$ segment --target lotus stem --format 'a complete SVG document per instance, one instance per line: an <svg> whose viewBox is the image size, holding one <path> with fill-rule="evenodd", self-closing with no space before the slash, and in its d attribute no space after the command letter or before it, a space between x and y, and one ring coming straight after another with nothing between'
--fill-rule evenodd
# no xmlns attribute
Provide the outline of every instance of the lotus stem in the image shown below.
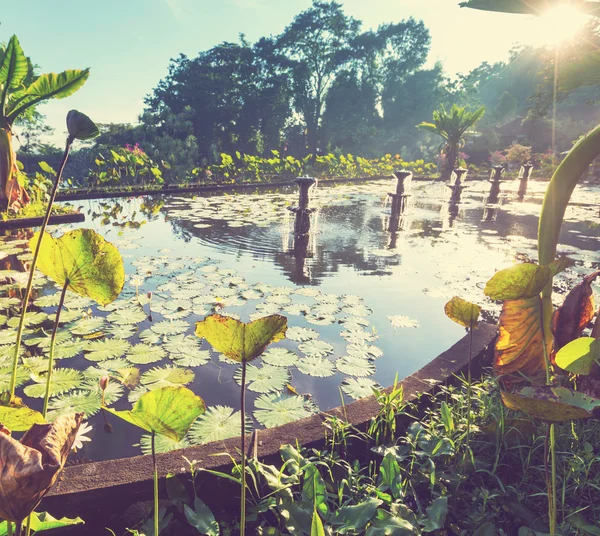
<svg viewBox="0 0 600 536"><path fill-rule="evenodd" d="M467 431L466 440L467 450L469 447L470 441L471 419L472 397L472 375L471 366L472 358L473 324L471 321L469 329L469 351L467 373Z"/></svg>
<svg viewBox="0 0 600 536"><path fill-rule="evenodd" d="M31 293L33 281L38 259L45 232L51 213L52 208L60 182L64 168L66 164L74 138L70 136L67 138L65 150L63 156L48 203L48 205L40 231L40 236L32 259L28 281L24 297L22 302L21 313L17 333L10 386L10 398L14 398L17 379L17 373L21 343L28 303Z"/></svg>
<svg viewBox="0 0 600 536"><path fill-rule="evenodd" d="M50 343L49 359L45 394L42 414L45 418L47 413L48 403L50 395L51 380L53 371L53 366L55 342L59 324L60 316L64 303L67 289L70 283L71 282L67 279L62 289L60 298L57 310Z"/></svg>
<svg viewBox="0 0 600 536"><path fill-rule="evenodd" d="M245 419L245 395L246 373L246 368L247 364L245 360L242 363L241 401L241 473L241 501L240 524L240 536L245 536L246 496L246 458L245 435L246 430Z"/></svg>
<svg viewBox="0 0 600 536"><path fill-rule="evenodd" d="M13 525L12 521L7 520L7 536L13 536Z"/></svg>
<svg viewBox="0 0 600 536"><path fill-rule="evenodd" d="M152 431L151 438L151 442L153 465L154 491L154 536L159 536L159 498L158 477L158 473L156 460L155 445L155 439L156 433Z"/></svg>
<svg viewBox="0 0 600 536"><path fill-rule="evenodd" d="M550 535L554 536L556 532L557 518L557 504L556 481L556 462L555 427L554 423L549 425L551 468L551 506L550 529Z"/></svg>

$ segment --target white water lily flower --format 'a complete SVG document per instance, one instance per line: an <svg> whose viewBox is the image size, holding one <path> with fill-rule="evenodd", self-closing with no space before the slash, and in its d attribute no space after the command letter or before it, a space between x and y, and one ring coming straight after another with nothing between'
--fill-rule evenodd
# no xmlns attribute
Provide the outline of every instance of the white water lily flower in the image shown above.
<svg viewBox="0 0 600 536"><path fill-rule="evenodd" d="M85 435L93 430L93 427L84 421L79 428L76 437L72 446L72 450L76 452L83 448L85 442L90 442L92 438L90 438Z"/></svg>

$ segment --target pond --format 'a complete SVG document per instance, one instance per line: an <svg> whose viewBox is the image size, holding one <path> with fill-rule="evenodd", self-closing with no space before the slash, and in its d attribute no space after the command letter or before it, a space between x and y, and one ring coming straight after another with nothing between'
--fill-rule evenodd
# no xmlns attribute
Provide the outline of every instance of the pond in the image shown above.
<svg viewBox="0 0 600 536"><path fill-rule="evenodd" d="M119 247L124 259L128 278L120 298L104 308L85 299L68 295L59 338L49 418L75 410L87 412L91 440L77 454L80 461L109 459L149 452L149 438L121 421L100 413L99 378L111 375L106 402L117 409L127 409L146 390L170 384L186 385L203 397L209 409L179 446L161 439L159 447L163 450L237 435L239 399L237 366L194 335L195 322L214 311L247 321L273 312L288 316L289 334L249 367L248 414L253 427L276 426L371 394L371 386L386 386L413 373L463 336L464 330L446 318L442 307L455 294L482 304L488 321L498 316L498 306L485 299L482 288L494 272L519 260L536 259L537 217L546 183L532 181L525 201L516 200L516 183L504 183L500 200L491 213L485 209L488 181L468 181L459 207L448 207L449 189L435 181L415 181L398 233L390 233L387 193L395 187L388 180L318 186L311 192L312 230L304 255L294 254L293 214L287 208L298 203L296 188L244 190L164 198L160 196L80 202L86 223L50 229L55 235L74 227L92 228ZM599 216L600 188L578 187L566 216L560 248L578 263L556 280L557 291L563 290L600 262ZM49 327L58 299L58 288L39 274L25 341L26 352L19 373L19 395L39 410L44 391ZM29 233L21 232L5 238L0 245L2 263L0 309L0 391L8 387L10 356L16 330L19 296L26 279L24 264L32 257L26 246ZM104 431L108 421L113 433Z"/></svg>

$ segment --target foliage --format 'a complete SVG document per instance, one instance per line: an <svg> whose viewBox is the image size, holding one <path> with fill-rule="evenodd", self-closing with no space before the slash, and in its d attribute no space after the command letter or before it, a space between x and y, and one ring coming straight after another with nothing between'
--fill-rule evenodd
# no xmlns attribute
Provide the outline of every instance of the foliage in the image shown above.
<svg viewBox="0 0 600 536"><path fill-rule="evenodd" d="M124 147L107 148L103 153L107 153L111 156L105 157L100 154L94 159L95 167L91 170L88 179L93 188L103 184L117 183L121 185L138 185L143 187L147 185L160 184L164 182L161 169L136 143L133 147L128 144Z"/></svg>
<svg viewBox="0 0 600 536"><path fill-rule="evenodd" d="M532 148L516 143L506 149L506 159L508 163L515 164L519 166L523 164L531 161L532 157Z"/></svg>

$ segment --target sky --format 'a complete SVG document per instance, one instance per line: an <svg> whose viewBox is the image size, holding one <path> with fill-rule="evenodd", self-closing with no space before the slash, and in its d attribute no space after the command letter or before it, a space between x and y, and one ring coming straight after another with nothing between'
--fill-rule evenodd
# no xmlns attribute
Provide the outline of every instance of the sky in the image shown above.
<svg viewBox="0 0 600 536"><path fill-rule="evenodd" d="M191 57L223 41L235 41L242 32L251 42L265 35L278 35L295 15L311 5L311 0L20 0L3 7L0 17L0 41L6 42L13 33L17 35L26 54L45 72L91 67L91 75L84 87L70 98L52 101L40 108L55 131L50 141L59 144L64 137L66 112L75 108L85 113L98 123L119 122L135 122L144 108L143 99L167 73L169 60L183 53ZM398 21L410 17L423 20L431 32L432 40L429 65L441 60L448 75L469 71L485 60L492 62L507 59L510 49L518 42L527 42L534 22L531 17L482 12L458 7L458 0L340 0L347 14L363 21L363 29L375 28L381 23Z"/></svg>

